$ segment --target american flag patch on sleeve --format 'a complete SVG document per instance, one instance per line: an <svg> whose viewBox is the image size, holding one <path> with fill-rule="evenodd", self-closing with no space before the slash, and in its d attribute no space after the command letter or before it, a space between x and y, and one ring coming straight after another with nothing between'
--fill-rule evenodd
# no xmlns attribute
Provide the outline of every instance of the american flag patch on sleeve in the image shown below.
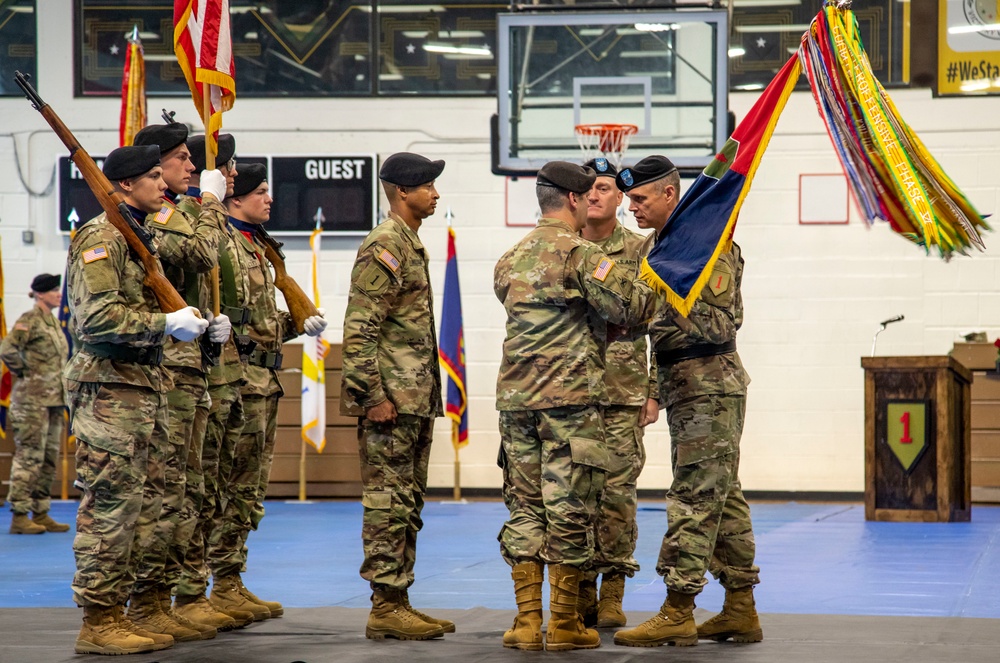
<svg viewBox="0 0 1000 663"><path fill-rule="evenodd" d="M153 221L160 224L166 224L172 215L174 210L169 207L164 205L158 213L153 217Z"/></svg>
<svg viewBox="0 0 1000 663"><path fill-rule="evenodd" d="M391 269L394 274L399 270L400 264L399 260L390 252L386 249L383 249L377 258Z"/></svg>
<svg viewBox="0 0 1000 663"><path fill-rule="evenodd" d="M82 255L83 262L86 264L103 259L107 259L108 255L105 245L98 245L84 252Z"/></svg>
<svg viewBox="0 0 1000 663"><path fill-rule="evenodd" d="M614 261L608 258L603 258L598 266L593 273L593 277L598 280L604 282L614 265Z"/></svg>

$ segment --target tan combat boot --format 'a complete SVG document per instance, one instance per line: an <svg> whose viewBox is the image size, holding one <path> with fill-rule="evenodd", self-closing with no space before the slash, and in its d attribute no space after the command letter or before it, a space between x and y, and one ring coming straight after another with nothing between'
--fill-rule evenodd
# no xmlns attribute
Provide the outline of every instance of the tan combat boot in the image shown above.
<svg viewBox="0 0 1000 663"><path fill-rule="evenodd" d="M152 640L154 643L154 650L161 650L169 648L173 646L174 640L171 635L151 632L141 628L132 622L125 614L124 606L117 606L113 609L115 617L120 628L134 635Z"/></svg>
<svg viewBox="0 0 1000 663"><path fill-rule="evenodd" d="M215 608L239 620L234 611L245 614L249 613L253 621L263 621L270 617L269 608L246 599L240 591L240 577L237 573L224 577L215 579L212 590L210 600Z"/></svg>
<svg viewBox="0 0 1000 663"><path fill-rule="evenodd" d="M14 513L12 519L9 531L10 534L41 534L47 531L45 527L34 522L28 518L27 514Z"/></svg>
<svg viewBox="0 0 1000 663"><path fill-rule="evenodd" d="M614 640L616 645L639 647L653 647L668 644L680 646L697 646L698 634L693 615L695 595L668 590L668 596L658 614L634 628L616 632Z"/></svg>
<svg viewBox="0 0 1000 663"><path fill-rule="evenodd" d="M75 643L75 653L82 654L121 655L154 651L157 647L152 640L135 635L118 626L113 607L89 606L84 608L83 625Z"/></svg>
<svg viewBox="0 0 1000 663"><path fill-rule="evenodd" d="M582 572L579 585L577 610L581 616L584 626L592 627L597 625L598 617L598 597L597 578L596 573L590 572Z"/></svg>
<svg viewBox="0 0 1000 663"><path fill-rule="evenodd" d="M127 617L134 625L148 632L169 635L177 642L193 641L203 639L199 631L186 627L175 621L166 613L162 609L157 591L151 590L138 594L132 594L130 598Z"/></svg>
<svg viewBox="0 0 1000 663"><path fill-rule="evenodd" d="M627 620L622 607L626 577L624 573L617 572L603 574L600 590L600 598L597 610L597 628L610 628L626 626Z"/></svg>
<svg viewBox="0 0 1000 663"><path fill-rule="evenodd" d="M503 634L503 647L534 651L543 650L543 644L541 628L543 620L542 588L544 577L544 565L537 561L527 561L514 565L511 573L514 584L515 597L518 608L518 612L511 628Z"/></svg>
<svg viewBox="0 0 1000 663"><path fill-rule="evenodd" d="M70 525L64 523L60 523L51 518L48 512L43 513L32 513L32 522L37 525L44 527L47 532L64 532L69 531Z"/></svg>
<svg viewBox="0 0 1000 663"><path fill-rule="evenodd" d="M259 598L245 586L240 577L239 584L239 590L242 596L251 602L268 608L270 618L278 617L283 615L283 607L281 603L273 601L266 601Z"/></svg>
<svg viewBox="0 0 1000 663"><path fill-rule="evenodd" d="M456 630L455 623L449 620L435 618L425 614L415 609L409 602L407 590L402 590L401 600L404 607L423 621L440 626L444 633L454 633Z"/></svg>
<svg viewBox="0 0 1000 663"><path fill-rule="evenodd" d="M580 615L577 611L579 586L581 575L581 569L567 565L549 565L550 595L550 615L546 632L546 650L557 651L597 648L601 645L600 637L596 630L586 628Z"/></svg>
<svg viewBox="0 0 1000 663"><path fill-rule="evenodd" d="M193 623L213 626L217 631L227 631L244 625L243 622L238 622L232 617L215 609L203 593L197 596L176 596L173 609L175 614L184 618ZM245 613L248 617L252 623L252 615Z"/></svg>
<svg viewBox="0 0 1000 663"><path fill-rule="evenodd" d="M161 587L157 592L161 610L172 620L184 627L199 632L201 636L200 639L205 640L215 638L218 631L214 626L198 622L194 622L180 615L172 608L171 595L168 589Z"/></svg>
<svg viewBox="0 0 1000 663"><path fill-rule="evenodd" d="M402 640L424 640L444 636L444 631L439 625L426 622L405 608L402 601L401 591L394 589L375 589L372 595L372 607L366 627L365 636L369 639L377 639L394 638Z"/></svg>
<svg viewBox="0 0 1000 663"><path fill-rule="evenodd" d="M743 643L761 642L763 638L762 631L755 605L752 586L733 590L727 589L724 605L722 611L697 627L698 637L702 639L711 639L721 642L731 638L734 642Z"/></svg>

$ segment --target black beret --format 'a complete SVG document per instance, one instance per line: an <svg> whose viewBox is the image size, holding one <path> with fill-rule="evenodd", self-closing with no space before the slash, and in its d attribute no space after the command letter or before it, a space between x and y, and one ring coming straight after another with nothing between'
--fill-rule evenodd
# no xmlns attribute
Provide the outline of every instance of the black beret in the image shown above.
<svg viewBox="0 0 1000 663"><path fill-rule="evenodd" d="M160 148L156 145L145 145L143 146L131 146L121 147L111 151L105 159L102 171L110 181L116 182L144 174L156 166L160 164Z"/></svg>
<svg viewBox="0 0 1000 663"><path fill-rule="evenodd" d="M234 181L234 188L232 197L236 197L248 194L255 190L259 185L267 179L267 169L264 164L248 163L237 168L238 173Z"/></svg>
<svg viewBox="0 0 1000 663"><path fill-rule="evenodd" d="M384 181L401 186L418 186L435 180L443 170L446 163L442 160L432 161L421 155L405 152L400 152L389 156L383 162L379 171L379 178Z"/></svg>
<svg viewBox="0 0 1000 663"><path fill-rule="evenodd" d="M591 168L564 161L552 161L547 163L539 170L536 181L536 185L554 187L580 194L588 192L592 187L596 179L596 174Z"/></svg>
<svg viewBox="0 0 1000 663"><path fill-rule="evenodd" d="M171 150L185 143L188 137L188 127L182 123L175 122L168 124L148 125L135 134L132 144L136 146L151 145L158 145L161 154L165 154Z"/></svg>
<svg viewBox="0 0 1000 663"><path fill-rule="evenodd" d="M612 177L612 178L616 177L618 170L615 165L606 158L600 157L589 160L583 166L593 169L598 177L603 176Z"/></svg>
<svg viewBox="0 0 1000 663"><path fill-rule="evenodd" d="M643 158L633 166L619 171L616 177L616 184L621 191L627 192L634 188L663 178L677 170L676 166L666 157L658 155L654 155Z"/></svg>
<svg viewBox="0 0 1000 663"><path fill-rule="evenodd" d="M206 164L205 135L200 134L190 137L187 141L187 145L191 155L191 160L197 172L205 170ZM230 134L220 134L218 141L218 153L216 156L216 168L221 168L235 155L235 138Z"/></svg>
<svg viewBox="0 0 1000 663"><path fill-rule="evenodd" d="M56 290L60 287L61 275L56 275L43 273L36 276L31 283L31 290L36 293L44 293Z"/></svg>

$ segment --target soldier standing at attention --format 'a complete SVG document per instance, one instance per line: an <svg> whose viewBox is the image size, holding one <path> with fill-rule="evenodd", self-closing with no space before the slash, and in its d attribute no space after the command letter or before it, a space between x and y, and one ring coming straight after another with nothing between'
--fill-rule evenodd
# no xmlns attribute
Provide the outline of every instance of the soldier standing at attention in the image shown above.
<svg viewBox="0 0 1000 663"><path fill-rule="evenodd" d="M426 251L417 233L424 220L434 213L439 196L434 184L446 164L404 151L384 160L379 175L391 212L362 242L352 271L350 292L344 325L341 414L357 417L364 506L362 538L365 555L360 574L372 586L372 608L366 627L366 638L431 639L456 630L452 622L430 617L410 606L407 589L413 584L417 534L422 527L421 512L424 502L434 417L443 416L438 353Z"/></svg>
<svg viewBox="0 0 1000 663"><path fill-rule="evenodd" d="M77 515L77 533L73 544L77 569L72 585L75 602L84 608L83 625L76 642L76 653L113 654L141 653L171 646L173 637L143 630L123 616L124 604L131 594L140 551L135 543L153 537L161 506L164 477L151 477L152 490L144 490L148 472L163 467L162 453L167 446L167 394L172 387L168 374L160 365L167 336L183 341L192 341L209 327L192 306L164 315L152 291L143 284L145 273L142 263L134 257L120 232L102 214L82 227L71 242L68 260L68 298L81 346L64 371L77 441L76 460L77 483L83 492ZM163 181L158 146L120 147L107 156L102 170L128 206L136 225L145 227L147 216L160 210L166 185Z"/></svg>
<svg viewBox="0 0 1000 663"><path fill-rule="evenodd" d="M668 305L659 310L648 331L654 348L661 403L665 406L670 433L673 480L667 499L668 528L659 553L657 570L667 584L667 598L658 614L635 628L615 633L615 644L630 646L695 645L699 638L757 643L763 637L753 598L753 586L759 583L749 506L743 496L738 476L739 445L744 419L748 376L736 351L736 334L744 319L740 286L744 264L737 244L730 242L715 264L710 280L687 318ZM655 243L678 201L679 179L676 167L664 156L649 156L617 174L617 186L630 197L630 209L641 227L653 227ZM696 628L693 614L695 597L706 583L705 572L710 571L727 590L723 611Z"/></svg>
<svg viewBox="0 0 1000 663"><path fill-rule="evenodd" d="M646 337L619 340L609 344L604 357L609 404L604 408L605 440L612 462L605 479L603 495L598 503L595 527L595 552L592 569L586 572L580 586L580 609L585 625L602 628L623 626L627 623L622 607L626 576L632 577L640 567L633 555L637 538L636 512L637 506L636 484L645 462L643 439L644 427L658 420L659 404L655 376L651 382L648 368ZM587 197L588 208L587 221L580 235L596 244L634 279L638 276L645 236L627 229L617 221L616 213L624 195L615 185L616 167L603 157L585 163L596 172L597 178ZM603 574L598 603L596 574Z"/></svg>
<svg viewBox="0 0 1000 663"><path fill-rule="evenodd" d="M137 542L143 552L128 610L129 618L145 630L172 635L179 642L215 637L214 625L195 622L171 613L170 594L191 536L197 513L187 494L188 457L193 453L198 467L208 414L207 384L202 349L198 342L168 341L164 348L163 366L175 386L168 394L168 445L164 455L164 491L160 515L153 538ZM222 203L227 191L226 175L221 170L206 171L201 178L205 192L199 214L193 215L177 207L179 195L185 193L194 168L186 142L189 130L181 122L146 126L135 135L134 145L155 145L159 146L163 181L167 186L160 209L150 217L148 224L157 240L157 250L167 278L189 305L198 309L209 320L211 306L208 273L217 263L219 241L227 216ZM207 335L210 342L221 342L229 338L230 322L224 314L212 319ZM195 478L190 489L200 494L200 476Z"/></svg>
<svg viewBox="0 0 1000 663"><path fill-rule="evenodd" d="M511 515L498 536L503 557L511 566L519 613L503 638L504 647L532 650L541 650L543 564L549 564L551 596L545 647L551 651L599 647L598 632L585 628L578 610L578 591L582 568L588 567L594 555L593 524L596 506L611 461L605 443L602 408L608 399L604 369L609 324L632 326L646 322L654 313L655 301L651 290L592 243L579 236L588 215L587 195L596 180L594 170L558 160L545 165L537 174L536 193L542 217L537 226L500 259L494 271L494 292L507 311L507 333L496 387L502 445L499 462L504 472L504 499Z"/></svg>
<svg viewBox="0 0 1000 663"><path fill-rule="evenodd" d="M41 274L32 279L30 294L36 304L15 322L10 334L0 344L0 358L17 378L11 394L11 426L15 444L8 497L13 514L10 534L34 534L69 531L69 525L57 522L49 516L51 486L54 479L64 424L65 401L62 380L62 371L67 361L68 349L66 338L52 312L61 302L61 275Z"/></svg>

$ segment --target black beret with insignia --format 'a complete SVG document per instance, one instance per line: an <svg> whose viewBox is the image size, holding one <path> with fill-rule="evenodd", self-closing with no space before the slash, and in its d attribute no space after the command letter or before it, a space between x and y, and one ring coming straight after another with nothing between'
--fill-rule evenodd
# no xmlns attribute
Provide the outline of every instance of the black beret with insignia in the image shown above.
<svg viewBox="0 0 1000 663"><path fill-rule="evenodd" d="M539 170L536 181L536 185L554 187L578 194L586 193L591 189L596 179L596 174L591 168L564 161L552 161L547 163Z"/></svg>
<svg viewBox="0 0 1000 663"><path fill-rule="evenodd" d="M31 290L36 293L44 293L56 290L60 287L61 279L61 275L56 275L44 273L36 276L31 283Z"/></svg>
<svg viewBox="0 0 1000 663"><path fill-rule="evenodd" d="M156 145L119 147L111 151L105 159L102 170L106 177L113 182L117 182L144 174L160 164L160 148Z"/></svg>
<svg viewBox="0 0 1000 663"><path fill-rule="evenodd" d="M177 147L185 143L188 137L188 127L184 124L176 122L167 124L148 125L135 134L133 144L137 146L150 145L158 145L161 154L165 154Z"/></svg>
<svg viewBox="0 0 1000 663"><path fill-rule="evenodd" d="M264 164L248 163L239 167L237 176L235 177L232 197L242 196L252 192L262 183L267 180L267 168Z"/></svg>
<svg viewBox="0 0 1000 663"><path fill-rule="evenodd" d="M198 173L206 169L206 160L205 137L202 133L191 137L187 141L187 145L191 155L191 160ZM220 134L218 140L218 153L216 156L216 168L221 168L235 155L235 138L230 134Z"/></svg>
<svg viewBox="0 0 1000 663"><path fill-rule="evenodd" d="M675 166L666 156L654 155L643 158L633 166L619 171L616 177L616 184L621 191L627 192L634 188L663 178L678 170Z"/></svg>
<svg viewBox="0 0 1000 663"><path fill-rule="evenodd" d="M595 171L596 176L616 177L618 170L607 158L600 157L589 160L583 165L590 168Z"/></svg>
<svg viewBox="0 0 1000 663"><path fill-rule="evenodd" d="M445 167L445 161L441 160L432 161L421 155L405 152L400 152L392 155L384 160L379 171L379 179L400 186L418 186L436 180Z"/></svg>

